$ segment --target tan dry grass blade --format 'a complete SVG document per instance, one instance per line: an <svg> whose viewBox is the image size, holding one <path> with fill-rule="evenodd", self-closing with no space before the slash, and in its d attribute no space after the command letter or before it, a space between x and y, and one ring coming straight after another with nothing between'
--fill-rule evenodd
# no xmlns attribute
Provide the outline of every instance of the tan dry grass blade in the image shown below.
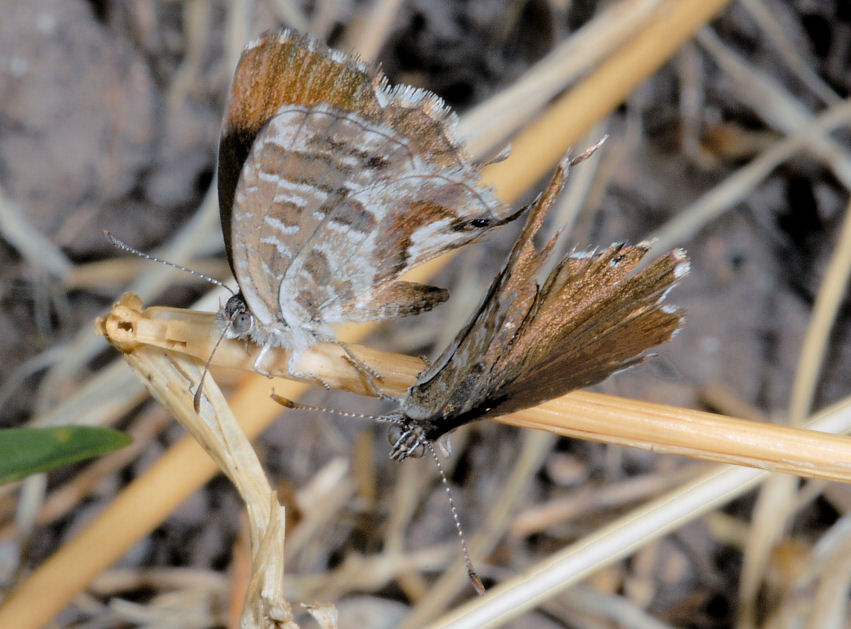
<svg viewBox="0 0 851 629"><path fill-rule="evenodd" d="M800 425L811 411L816 389L828 350L829 340L841 303L847 294L849 274L851 274L851 204L846 209L841 231L816 298L799 359L791 391L787 420L793 426ZM761 491L757 501L749 543L746 548L739 588L741 605L739 615L741 626L751 626L755 621L759 590L768 570L771 556L798 510L797 486L790 478L773 478Z"/></svg>
<svg viewBox="0 0 851 629"><path fill-rule="evenodd" d="M523 182L538 180L559 160L566 150L582 136L594 123L608 115L636 87L666 61L703 24L710 19L727 4L727 0L672 0L662 4L654 19L642 31L613 54L585 80L556 101L540 118L512 142L512 155L504 161L495 164L485 171L483 180L497 188L504 199L510 200L518 197L525 190Z"/></svg>
<svg viewBox="0 0 851 629"><path fill-rule="evenodd" d="M683 455L713 461L844 482L851 481L851 437L842 436L734 418L703 412L582 391L577 391L542 405L501 418L503 422L519 426L549 430L562 435L651 450L655 452Z"/></svg>
<svg viewBox="0 0 851 629"><path fill-rule="evenodd" d="M142 310L141 303L135 295L125 294L114 306L112 312L103 321L103 332L113 344L130 347L145 344L190 355L204 362L212 356L211 365L251 371L261 347L235 340L225 340L213 351L221 333L215 314L168 307L153 307ZM302 361L295 367L302 372L318 374L329 387L366 395L373 393L365 384L361 373L344 358L345 353L338 345L320 344L303 354ZM392 365L385 363L388 354L353 344L351 349L357 357L367 364L380 370L383 375L381 389L387 396L397 397L403 395L415 376L423 367L422 360L403 356ZM282 348L271 348L263 360L264 369L274 376L288 378L288 352ZM262 376L259 381L268 380Z"/></svg>
<svg viewBox="0 0 851 629"><path fill-rule="evenodd" d="M467 140L467 146L472 154L482 158L507 141L509 137L525 124L554 97L618 48L646 25L665 4L665 0L624 0L608 7L587 24L572 34L514 82L493 97L466 112L459 125L459 134Z"/></svg>
<svg viewBox="0 0 851 629"><path fill-rule="evenodd" d="M791 526L791 520L798 508L797 484L793 479L778 477L772 479L761 489L752 518L752 525L740 575L738 621L740 627L754 627L757 622L760 588L767 578L772 555ZM767 124L793 137L805 128L815 129L815 116L806 102L795 97L775 76L771 76L729 47L709 28L704 28L697 35L697 41L708 51L735 88L734 96L753 111ZM840 282L825 283L820 290L796 371L785 421L794 426L799 426L809 414L821 370L824 352L838 303L845 291L849 262L847 244L849 220L846 216L842 239L833 254L830 265ZM847 189L851 189L851 158L844 144L824 132L808 138L807 149L824 164ZM830 108L835 111L841 104Z"/></svg>
<svg viewBox="0 0 851 629"><path fill-rule="evenodd" d="M241 622L241 627L297 627L292 620L292 613L283 593L284 565L284 512L252 447L213 379L207 381L199 412L194 411L192 389L200 381L201 371L197 362L173 352L165 352L148 347L139 347L124 354L128 364L144 382L153 396L190 432L236 487L245 502L249 521L252 562Z"/></svg>
<svg viewBox="0 0 851 629"><path fill-rule="evenodd" d="M694 238L697 232L726 212L731 210L767 178L772 171L799 151L808 148L814 138L818 138L851 121L851 101L846 100L822 112L809 124L778 141L681 210L679 214L652 235L654 241L653 252L664 252L674 246L683 244Z"/></svg>

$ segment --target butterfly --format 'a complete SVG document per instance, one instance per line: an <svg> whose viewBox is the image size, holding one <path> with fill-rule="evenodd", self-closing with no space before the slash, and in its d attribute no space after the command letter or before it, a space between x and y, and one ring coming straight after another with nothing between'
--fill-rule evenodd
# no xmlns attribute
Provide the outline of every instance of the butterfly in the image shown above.
<svg viewBox="0 0 851 629"><path fill-rule="evenodd" d="M574 390L600 382L613 373L646 360L645 350L670 340L684 322L683 311L662 302L670 288L688 272L689 264L684 250L675 249L642 268L638 266L650 249L649 242L636 245L615 244L601 251L573 253L564 257L539 284L538 277L551 255L555 236L538 252L533 240L564 184L567 164L560 165L546 191L529 210L526 222L503 267L493 281L481 303L452 342L429 368L420 373L396 412L383 419L391 423L391 457L397 460L421 455L438 437L461 425L531 407Z"/></svg>
<svg viewBox="0 0 851 629"><path fill-rule="evenodd" d="M440 254L480 238L490 230L517 218L520 214L502 203L491 189L481 183L478 170L455 133L456 117L439 97L427 91L403 85L391 87L385 77L353 57L289 30L265 33L245 47L236 70L222 127L219 147L218 194L227 257L240 289L223 308L228 337L247 339L263 347L254 365L261 372L263 356L276 345L292 350L291 359L317 342L336 342L333 324L395 318L424 312L449 298L445 289L399 280L408 270Z"/></svg>

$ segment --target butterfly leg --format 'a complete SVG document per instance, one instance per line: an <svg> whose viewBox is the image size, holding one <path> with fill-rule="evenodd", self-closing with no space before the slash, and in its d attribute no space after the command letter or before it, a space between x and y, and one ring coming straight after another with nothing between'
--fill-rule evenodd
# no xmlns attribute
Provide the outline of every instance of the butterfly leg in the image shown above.
<svg viewBox="0 0 851 629"><path fill-rule="evenodd" d="M253 367L256 372L269 378L273 377L272 373L271 373L263 367L263 363L265 359L269 352L271 346L267 344L263 345L255 360Z"/></svg>
<svg viewBox="0 0 851 629"><path fill-rule="evenodd" d="M347 344L341 341L334 341L345 353L348 360L357 371L368 379L371 379L373 386L370 388L375 389L374 382L380 382L384 379L377 371L358 358Z"/></svg>
<svg viewBox="0 0 851 629"><path fill-rule="evenodd" d="M327 390L331 389L330 385L325 381L311 372L304 372L297 369L296 364L300 358L300 353L294 350L290 354L287 368L287 372L294 378L302 380L311 381L320 385ZM264 368L263 363L269 353L272 345L263 345L254 362L253 368L256 372L269 378L273 378L276 375Z"/></svg>
<svg viewBox="0 0 851 629"><path fill-rule="evenodd" d="M297 350L291 350L287 368L289 375L293 378L310 382L320 385L327 390L332 390L330 384L313 372L300 370L297 365L301 358L301 353Z"/></svg>
<svg viewBox="0 0 851 629"><path fill-rule="evenodd" d="M391 442L390 458L396 461L402 461L408 457L417 458L422 457L425 452L427 438L423 429L419 426L410 424L406 425L402 424L393 427L388 435Z"/></svg>

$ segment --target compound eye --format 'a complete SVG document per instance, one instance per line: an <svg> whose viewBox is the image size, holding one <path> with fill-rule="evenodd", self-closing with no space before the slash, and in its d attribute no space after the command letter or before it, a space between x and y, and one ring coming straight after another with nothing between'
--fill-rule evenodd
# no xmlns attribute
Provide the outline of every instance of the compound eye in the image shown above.
<svg viewBox="0 0 851 629"><path fill-rule="evenodd" d="M253 319L252 315L246 312L243 312L236 315L232 320L232 329L235 334L240 335L246 334L253 327Z"/></svg>

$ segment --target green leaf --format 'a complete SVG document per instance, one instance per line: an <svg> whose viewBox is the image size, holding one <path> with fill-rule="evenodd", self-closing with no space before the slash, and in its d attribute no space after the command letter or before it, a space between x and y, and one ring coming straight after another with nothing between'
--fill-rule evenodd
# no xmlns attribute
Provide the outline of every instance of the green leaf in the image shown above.
<svg viewBox="0 0 851 629"><path fill-rule="evenodd" d="M82 426L62 426L49 428L16 428L0 430L0 484L11 482L29 475L50 470L54 468L105 453L128 445L132 440L128 435L111 429Z"/></svg>

